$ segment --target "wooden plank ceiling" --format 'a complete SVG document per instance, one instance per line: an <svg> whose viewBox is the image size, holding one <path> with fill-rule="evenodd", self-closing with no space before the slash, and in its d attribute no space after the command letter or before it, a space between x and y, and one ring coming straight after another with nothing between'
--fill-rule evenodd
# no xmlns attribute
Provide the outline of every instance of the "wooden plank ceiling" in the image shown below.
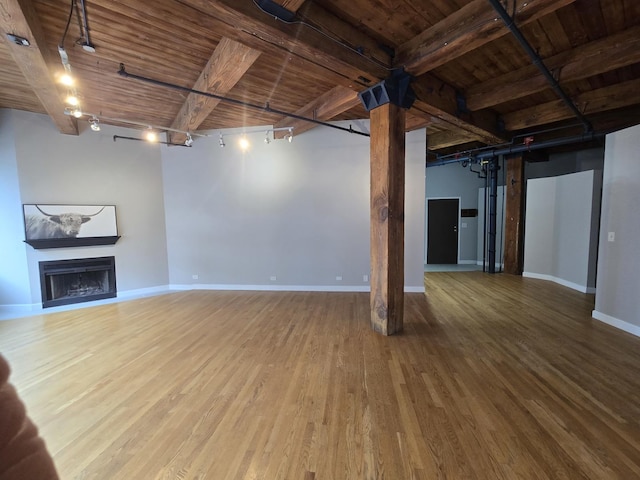
<svg viewBox="0 0 640 480"><path fill-rule="evenodd" d="M298 135L316 126L279 114L216 101L117 75L120 62L126 65L127 72L325 121L368 118L356 94L388 76L391 68L404 67L414 78L413 86L418 98L407 117L407 130L426 127L430 150L444 152L473 145L502 143L522 134L565 127L567 135L577 122L570 109L564 106L486 0L398 0L394 2L372 2L364 0L277 0L297 16L289 25L260 10L265 0L158 0L151 3L132 0L84 0L94 54L84 51L79 0L64 43L77 83L83 111L98 114L103 123L120 124L115 119L191 131L270 125L278 127L294 126ZM599 129L611 130L640 122L640 3L636 0L502 0L506 10L515 17L515 23L579 109ZM67 90L56 81L63 69L57 49L63 35L72 0L0 0L0 107L47 113L62 133L76 134L75 121L62 113ZM27 38L31 46L17 46L6 37L7 32ZM173 135L178 142L186 136Z"/></svg>

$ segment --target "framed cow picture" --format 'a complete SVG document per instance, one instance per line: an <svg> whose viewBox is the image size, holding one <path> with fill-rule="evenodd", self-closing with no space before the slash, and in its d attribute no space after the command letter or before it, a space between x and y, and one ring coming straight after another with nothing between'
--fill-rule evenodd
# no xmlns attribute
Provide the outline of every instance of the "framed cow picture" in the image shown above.
<svg viewBox="0 0 640 480"><path fill-rule="evenodd" d="M119 237L117 229L115 205L63 205L41 204L23 204L25 232L25 242L36 248L50 248L76 246L105 245L115 243Z"/></svg>

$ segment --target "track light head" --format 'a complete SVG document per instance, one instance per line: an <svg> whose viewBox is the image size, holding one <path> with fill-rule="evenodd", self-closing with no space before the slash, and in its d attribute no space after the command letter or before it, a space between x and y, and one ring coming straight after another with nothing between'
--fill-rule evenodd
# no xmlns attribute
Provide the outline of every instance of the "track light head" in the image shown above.
<svg viewBox="0 0 640 480"><path fill-rule="evenodd" d="M264 144L265 142L268 146L271 142L271 140L269 138L269 131L268 129L265 133L264 131Z"/></svg>
<svg viewBox="0 0 640 480"><path fill-rule="evenodd" d="M90 126L90 127L92 130L97 132L101 130L100 123L99 125L99 120L95 115L89 120Z"/></svg>
<svg viewBox="0 0 640 480"><path fill-rule="evenodd" d="M185 146L190 147L193 145L193 139L190 133L187 133L187 137L184 143Z"/></svg>
<svg viewBox="0 0 640 480"><path fill-rule="evenodd" d="M158 136L156 132L151 128L153 127L147 127L149 128L145 131L144 136L147 141L151 143L154 143L158 141Z"/></svg>
<svg viewBox="0 0 640 480"><path fill-rule="evenodd" d="M225 143L223 137L223 136L224 135L220 134L219 139L219 144L221 148L223 148L225 147Z"/></svg>

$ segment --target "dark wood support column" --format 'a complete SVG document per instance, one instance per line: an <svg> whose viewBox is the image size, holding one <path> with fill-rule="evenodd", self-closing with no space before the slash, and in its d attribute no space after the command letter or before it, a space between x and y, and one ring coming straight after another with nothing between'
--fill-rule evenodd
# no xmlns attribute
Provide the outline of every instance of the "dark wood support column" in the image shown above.
<svg viewBox="0 0 640 480"><path fill-rule="evenodd" d="M524 184L525 179L524 174L524 157L522 155L507 159L506 166L506 187L505 242L504 265L506 274L521 275L523 270L524 214L524 195L525 191Z"/></svg>
<svg viewBox="0 0 640 480"><path fill-rule="evenodd" d="M370 111L371 131L370 163L371 167L371 312L371 325L374 330L384 335L390 335L402 331L403 325L404 290L404 207L405 165L405 130L406 110L392 103L387 103Z"/></svg>

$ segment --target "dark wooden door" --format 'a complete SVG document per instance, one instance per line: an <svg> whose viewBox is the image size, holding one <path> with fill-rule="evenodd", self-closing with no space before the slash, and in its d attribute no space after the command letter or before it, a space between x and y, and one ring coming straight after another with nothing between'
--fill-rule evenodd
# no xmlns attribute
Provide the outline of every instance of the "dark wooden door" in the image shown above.
<svg viewBox="0 0 640 480"><path fill-rule="evenodd" d="M427 251L427 264L457 264L458 250L458 231L459 199L428 199L428 228Z"/></svg>

